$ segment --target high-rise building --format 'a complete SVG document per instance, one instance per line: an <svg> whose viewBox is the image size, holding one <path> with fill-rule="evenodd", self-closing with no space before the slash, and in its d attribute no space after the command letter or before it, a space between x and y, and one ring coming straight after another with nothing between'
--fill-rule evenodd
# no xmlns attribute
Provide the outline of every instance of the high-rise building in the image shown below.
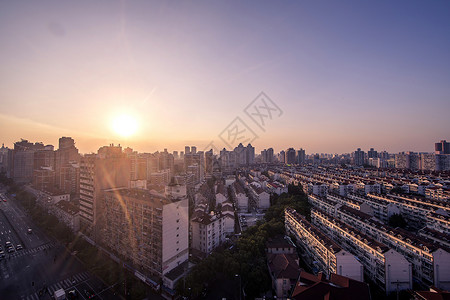
<svg viewBox="0 0 450 300"><path fill-rule="evenodd" d="M273 148L268 148L267 151L267 162L269 163L273 163L274 157L274 152Z"/></svg>
<svg viewBox="0 0 450 300"><path fill-rule="evenodd" d="M297 151L297 164L302 165L304 165L306 161L306 159L305 150L301 148L299 148L301 149Z"/></svg>
<svg viewBox="0 0 450 300"><path fill-rule="evenodd" d="M395 168L402 169L408 169L415 170L419 169L420 165L420 158L418 154L419 153L411 152L402 152L395 155Z"/></svg>
<svg viewBox="0 0 450 300"><path fill-rule="evenodd" d="M131 169L130 159L122 151L122 147L111 145L102 147L98 150L98 154L88 154L83 156L80 162L80 224L83 230L94 239L98 239L100 228L96 225L100 222L102 215L102 208L100 198L103 190L107 189L123 187L128 187L130 179Z"/></svg>
<svg viewBox="0 0 450 300"><path fill-rule="evenodd" d="M5 148L4 143L0 149L0 173L5 174L7 178L11 178L12 177L13 167L13 150L6 147Z"/></svg>
<svg viewBox="0 0 450 300"><path fill-rule="evenodd" d="M279 157L279 162L284 163L286 162L286 154L284 150L282 150L281 152L280 150Z"/></svg>
<svg viewBox="0 0 450 300"><path fill-rule="evenodd" d="M14 143L13 162L13 178L16 183L30 183L32 182L34 167L34 156L36 151L41 150L53 150L51 145L45 146L41 143L35 143L35 144L23 139L19 142Z"/></svg>
<svg viewBox="0 0 450 300"><path fill-rule="evenodd" d="M418 154L419 153L413 152L407 152L407 153L409 157L409 169L414 170L418 170L420 166L420 158Z"/></svg>
<svg viewBox="0 0 450 300"><path fill-rule="evenodd" d="M376 150L373 149L375 148L370 148L370 150L368 152L368 156L369 160L371 158L377 158L378 156L378 154Z"/></svg>
<svg viewBox="0 0 450 300"><path fill-rule="evenodd" d="M420 156L420 169L423 170L433 171L436 170L436 155L433 153L421 153Z"/></svg>
<svg viewBox="0 0 450 300"><path fill-rule="evenodd" d="M190 147L189 146L185 146L185 150L184 152L185 156L186 154L190 154L191 152Z"/></svg>
<svg viewBox="0 0 450 300"><path fill-rule="evenodd" d="M250 144L248 144L246 148L246 160L245 164L248 165L254 164L255 158L255 148Z"/></svg>
<svg viewBox="0 0 450 300"><path fill-rule="evenodd" d="M446 171L450 170L450 155L448 154L436 154L436 171Z"/></svg>
<svg viewBox="0 0 450 300"><path fill-rule="evenodd" d="M169 169L172 177L174 174L174 158L172 154L168 153L167 149L164 149L164 151L159 153L158 152L159 164L159 170L164 170Z"/></svg>
<svg viewBox="0 0 450 300"><path fill-rule="evenodd" d="M450 142L448 142L445 140L441 140L440 142L436 143L435 144L435 153L438 154L450 154Z"/></svg>
<svg viewBox="0 0 450 300"><path fill-rule="evenodd" d="M80 161L80 156L78 150L75 146L75 141L70 137L61 137L59 140L59 147L55 154L55 183L58 188L65 191L69 191L68 185L72 185L73 183L67 182L67 178L63 172L66 171L69 166Z"/></svg>
<svg viewBox="0 0 450 300"><path fill-rule="evenodd" d="M210 150L205 152L205 173L208 175L212 175L213 171L213 161L214 157L213 155L213 151L211 148Z"/></svg>
<svg viewBox="0 0 450 300"><path fill-rule="evenodd" d="M293 164L297 161L295 159L296 153L296 151L292 148L290 148L286 150L285 155L285 163L288 164Z"/></svg>
<svg viewBox="0 0 450 300"><path fill-rule="evenodd" d="M102 224L102 242L116 253L130 261L134 268L146 275L157 277L162 280L165 275L188 259L189 236L188 231L189 224L188 215L188 200L186 196L186 186L172 185L167 188L166 196L159 196L146 190L121 188L104 190L102 198L104 209L104 218Z"/></svg>
<svg viewBox="0 0 450 300"><path fill-rule="evenodd" d="M262 163L266 163L267 161L267 150L265 149L261 151L260 156L260 162Z"/></svg>
<svg viewBox="0 0 450 300"><path fill-rule="evenodd" d="M360 166L364 165L365 161L365 155L364 151L361 150L361 148L358 148L354 153L354 163L356 166Z"/></svg>

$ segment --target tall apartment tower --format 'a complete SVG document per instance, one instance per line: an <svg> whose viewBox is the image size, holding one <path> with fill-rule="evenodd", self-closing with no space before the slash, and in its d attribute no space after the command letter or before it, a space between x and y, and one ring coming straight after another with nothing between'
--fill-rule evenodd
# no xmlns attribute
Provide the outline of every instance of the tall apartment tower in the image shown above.
<svg viewBox="0 0 450 300"><path fill-rule="evenodd" d="M450 142L448 142L445 140L441 140L440 142L436 143L435 144L435 153L438 154L450 154Z"/></svg>
<svg viewBox="0 0 450 300"><path fill-rule="evenodd" d="M56 187L65 192L69 193L78 194L78 190L79 170L79 166L80 156L78 150L75 146L75 141L70 137L61 137L59 140L59 148L55 152L55 183Z"/></svg>
<svg viewBox="0 0 450 300"><path fill-rule="evenodd" d="M7 178L11 178L12 177L13 155L13 150L6 147L5 148L4 143L0 149L0 173L1 173L5 174Z"/></svg>
<svg viewBox="0 0 450 300"><path fill-rule="evenodd" d="M284 150L281 150L279 154L279 162L284 163L286 163L286 154Z"/></svg>
<svg viewBox="0 0 450 300"><path fill-rule="evenodd" d="M274 157L274 152L273 148L268 148L267 151L267 162L269 163L273 163Z"/></svg>
<svg viewBox="0 0 450 300"><path fill-rule="evenodd" d="M285 155L285 163L288 164L293 164L295 163L295 159L296 153L294 149L292 148L290 148L286 150Z"/></svg>
<svg viewBox="0 0 450 300"><path fill-rule="evenodd" d="M188 259L189 240L188 203L185 186L172 185L167 188L166 196L156 195L146 190L121 188L104 190L102 199L104 210L104 215L102 243L109 247L118 254L127 258L135 268L148 275L162 279L165 275Z"/></svg>
<svg viewBox="0 0 450 300"><path fill-rule="evenodd" d="M246 164L249 165L254 163L255 157L255 148L250 144L248 144L246 148Z"/></svg>
<svg viewBox="0 0 450 300"><path fill-rule="evenodd" d="M370 148L370 150L368 152L368 156L369 160L371 158L377 158L378 156L378 154L376 150L373 149L375 148Z"/></svg>
<svg viewBox="0 0 450 300"><path fill-rule="evenodd" d="M19 142L14 143L13 160L12 171L13 178L16 183L30 183L32 182L34 167L35 167L34 160L35 152L38 151L53 150L52 146L45 146L41 143L35 143L35 144L23 139Z"/></svg>
<svg viewBox="0 0 450 300"><path fill-rule="evenodd" d="M98 241L100 229L96 224L100 224L103 216L100 198L102 194L103 190L112 188L127 187L130 181L131 167L130 159L122 151L120 146L112 145L98 149L98 154L88 154L81 158L80 167L80 224L83 231Z"/></svg>
<svg viewBox="0 0 450 300"><path fill-rule="evenodd" d="M205 156L205 172L207 175L211 175L213 172L213 162L214 158L213 151L211 148L208 152L207 150L204 154Z"/></svg>
<svg viewBox="0 0 450 300"><path fill-rule="evenodd" d="M364 165L365 159L365 155L364 151L362 151L359 147L354 153L354 164L358 166L360 166Z"/></svg>
<svg viewBox="0 0 450 300"><path fill-rule="evenodd" d="M301 149L297 151L297 164L301 165L305 164L306 160L305 150L301 148L299 148Z"/></svg>

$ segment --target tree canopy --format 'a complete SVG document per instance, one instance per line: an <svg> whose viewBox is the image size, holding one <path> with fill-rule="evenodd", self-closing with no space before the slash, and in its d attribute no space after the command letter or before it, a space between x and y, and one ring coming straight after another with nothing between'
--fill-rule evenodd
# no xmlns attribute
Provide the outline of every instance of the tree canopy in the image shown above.
<svg viewBox="0 0 450 300"><path fill-rule="evenodd" d="M258 221L256 225L249 228L240 236L232 247L224 248L217 250L193 267L190 272L183 281L178 282L177 291L180 295L189 296L194 298L202 293L201 292L216 280L224 275L231 281L237 273L241 277L242 285L248 298L255 298L271 288L271 281L267 269L265 249L268 238L285 233L284 220L284 209L289 206L295 209L300 213L309 216L310 208L307 198L303 191L301 186L289 186L288 193L283 194L278 197L274 197L272 206L267 211L263 220Z"/></svg>

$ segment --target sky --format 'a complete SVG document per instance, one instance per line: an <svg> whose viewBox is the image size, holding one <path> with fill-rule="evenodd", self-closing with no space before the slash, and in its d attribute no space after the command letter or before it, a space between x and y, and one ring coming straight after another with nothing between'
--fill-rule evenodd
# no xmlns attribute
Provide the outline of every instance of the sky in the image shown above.
<svg viewBox="0 0 450 300"><path fill-rule="evenodd" d="M116 142L144 153L164 149L183 150L185 145L196 145L199 151L214 144L215 149L234 147L240 141L251 142L258 151L272 146L277 151L290 147L306 149L307 153L346 153L358 148L397 151L433 151L434 143L442 139L450 140L450 1L48 1L0 1L0 142L10 147L21 138L57 145L59 136L72 136L82 153L94 152L101 146ZM112 123L124 114L136 124L136 132L129 136L119 135Z"/></svg>

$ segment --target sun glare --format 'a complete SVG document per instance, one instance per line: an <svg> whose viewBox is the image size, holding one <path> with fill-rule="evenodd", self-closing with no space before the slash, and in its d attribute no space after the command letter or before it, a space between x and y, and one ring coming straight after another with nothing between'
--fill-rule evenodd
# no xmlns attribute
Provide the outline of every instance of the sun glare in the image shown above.
<svg viewBox="0 0 450 300"><path fill-rule="evenodd" d="M119 135L123 137L127 137L131 136L136 132L138 128L138 124L135 118L129 115L120 115L113 120L112 127L115 132Z"/></svg>

